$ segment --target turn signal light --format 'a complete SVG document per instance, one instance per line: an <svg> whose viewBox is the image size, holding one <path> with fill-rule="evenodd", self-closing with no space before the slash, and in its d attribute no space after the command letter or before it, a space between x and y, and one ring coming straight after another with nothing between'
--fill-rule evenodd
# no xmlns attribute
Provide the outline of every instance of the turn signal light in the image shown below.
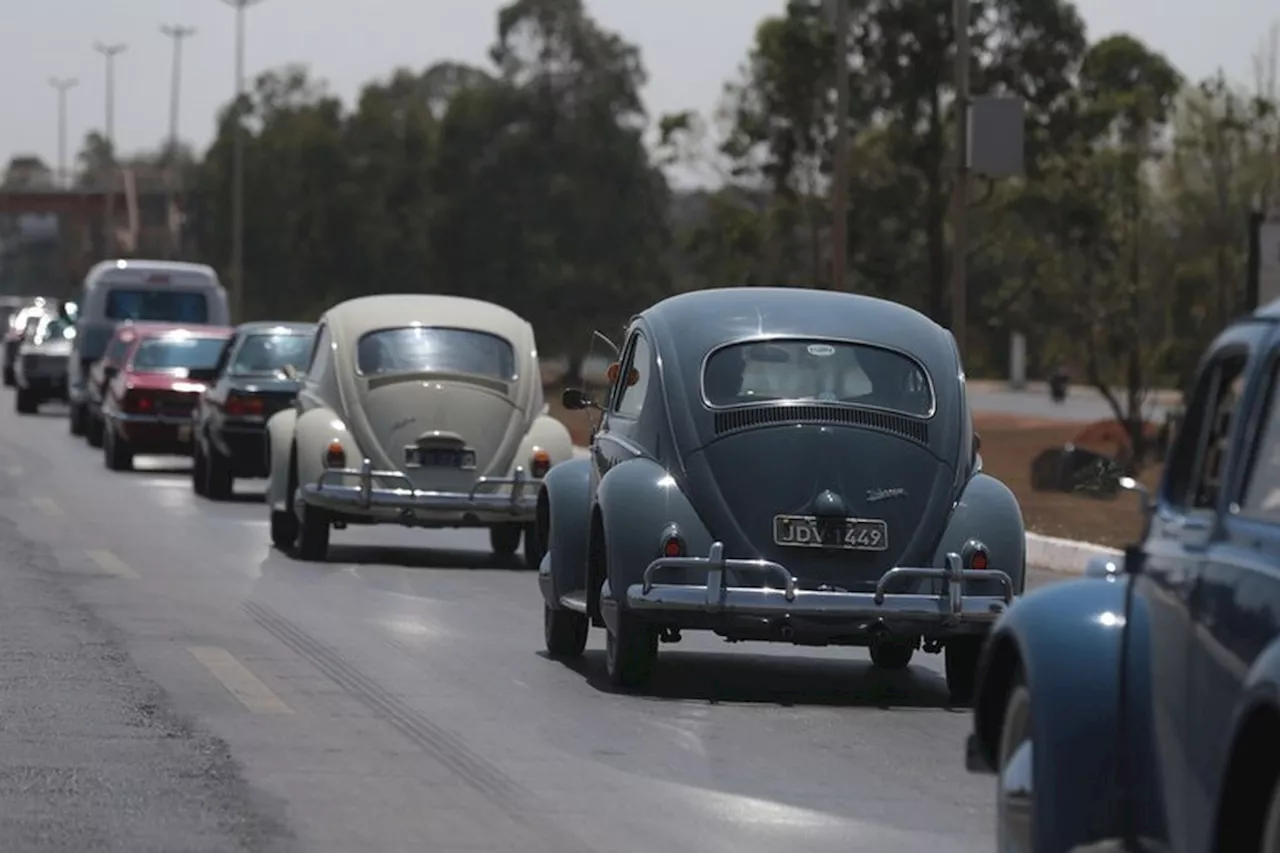
<svg viewBox="0 0 1280 853"><path fill-rule="evenodd" d="M532 455L531 466L530 470L533 477L537 478L541 478L545 477L551 466L551 459L548 452L540 448L536 448Z"/></svg>
<svg viewBox="0 0 1280 853"><path fill-rule="evenodd" d="M338 440L334 439L328 445L326 449L324 459L326 467L334 469L341 469L346 467L346 458L345 451L342 445Z"/></svg>
<svg viewBox="0 0 1280 853"><path fill-rule="evenodd" d="M225 405L225 413L229 416L235 417L260 416L264 413L264 404L261 397L232 394L228 396Z"/></svg>

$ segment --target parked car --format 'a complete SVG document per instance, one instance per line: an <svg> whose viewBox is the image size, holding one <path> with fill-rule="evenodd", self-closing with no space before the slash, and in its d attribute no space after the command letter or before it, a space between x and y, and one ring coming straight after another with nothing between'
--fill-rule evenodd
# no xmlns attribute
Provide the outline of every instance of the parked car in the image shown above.
<svg viewBox="0 0 1280 853"><path fill-rule="evenodd" d="M317 325L306 323L258 323L238 326L216 367L217 378L201 397L194 414L192 483L194 492L214 500L230 499L235 478L267 477L268 467L266 420L275 413L291 406L298 389L297 374L305 367L313 345Z"/></svg>
<svg viewBox="0 0 1280 853"><path fill-rule="evenodd" d="M957 349L950 333L911 308L878 299L830 291L754 287L715 289L669 297L632 320L608 392L598 401L578 389L565 391L566 408L595 410L601 416L587 458L567 463L549 473L539 500L538 534L548 548L540 573L547 651L561 660L582 654L590 624L605 627L607 676L618 687L640 687L653 671L660 640L679 641L683 629L710 630L727 639L869 647L873 664L905 669L917 649L945 654L947 682L959 701L970 692L980 646L989 626L1023 586L1025 535L1019 505L1008 487L982 471Z"/></svg>
<svg viewBox="0 0 1280 853"><path fill-rule="evenodd" d="M213 269L207 265L144 259L112 259L97 263L86 274L77 305L77 333L69 366L69 428L73 435L83 435L88 425L87 385L92 365L101 359L116 327L125 321L225 327L231 323L226 292Z"/></svg>
<svg viewBox="0 0 1280 853"><path fill-rule="evenodd" d="M101 447L103 440L102 406L108 384L118 373L128 356L138 333L132 322L127 321L117 326L104 351L103 357L91 365L83 392L83 415L79 420L69 419L74 433L77 428L82 432L88 444L93 447Z"/></svg>
<svg viewBox="0 0 1280 853"><path fill-rule="evenodd" d="M1019 600L996 624L982 658L966 758L970 770L996 774L998 849L1065 853L1069 850L1201 853L1271 853L1280 849L1280 758L1273 739L1280 730L1280 368L1280 301L1227 328L1208 348L1154 498L1131 478L1072 484L1072 489L1101 499L1115 496L1120 485L1143 495L1145 531L1121 556L1095 558L1083 579L1050 585Z"/></svg>
<svg viewBox="0 0 1280 853"><path fill-rule="evenodd" d="M138 324L137 334L121 369L108 384L102 408L104 465L110 470L129 470L136 455L189 455L192 450L192 414L199 398L215 375L215 367L233 330L227 327Z"/></svg>
<svg viewBox="0 0 1280 853"><path fill-rule="evenodd" d="M501 558L514 555L534 514L538 486L547 472L572 457L572 442L565 426L546 414L534 332L529 323L506 308L478 300L442 295L375 295L348 300L329 309L322 318L294 406L269 418L270 468L267 493L273 543L305 560L324 560L332 529L352 524L388 523L429 528L488 528L492 548ZM526 560L536 567L539 553L537 539L524 535Z"/></svg>
<svg viewBox="0 0 1280 853"><path fill-rule="evenodd" d="M16 366L19 348L35 331L42 319L56 313L51 303L41 297L37 297L10 315L3 341L3 362L1 366L3 375L3 384L8 387L13 387L16 383Z"/></svg>
<svg viewBox="0 0 1280 853"><path fill-rule="evenodd" d="M51 400L65 401L67 397L67 365L75 330L70 320L58 315L43 315L29 337L20 345L16 359L15 382L16 386L15 407L18 414L35 414L42 403Z"/></svg>

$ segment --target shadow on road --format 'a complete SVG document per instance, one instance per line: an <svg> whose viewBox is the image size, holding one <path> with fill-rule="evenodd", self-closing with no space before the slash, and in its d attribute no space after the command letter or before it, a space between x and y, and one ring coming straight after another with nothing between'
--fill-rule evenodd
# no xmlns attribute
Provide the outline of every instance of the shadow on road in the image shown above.
<svg viewBox="0 0 1280 853"><path fill-rule="evenodd" d="M636 697L656 701L703 701L713 704L769 704L784 707L812 706L889 708L927 708L944 709L951 706L944 678L920 665L898 672L876 669L867 661L733 653L679 652L662 649L652 681L641 691L636 691ZM591 649L581 660L566 665L583 675L592 687L606 693L626 693L607 684L603 651Z"/></svg>
<svg viewBox="0 0 1280 853"><path fill-rule="evenodd" d="M427 569L501 570L533 573L525 565L523 558L519 555L504 559L487 552L473 550L417 548L336 544L331 544L326 562L331 563L369 564L395 565L408 568Z"/></svg>

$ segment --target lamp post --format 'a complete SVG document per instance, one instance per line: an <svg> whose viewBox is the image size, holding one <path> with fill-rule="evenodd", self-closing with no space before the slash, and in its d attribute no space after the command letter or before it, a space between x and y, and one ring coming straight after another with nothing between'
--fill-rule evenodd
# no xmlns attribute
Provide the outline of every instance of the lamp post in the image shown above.
<svg viewBox="0 0 1280 853"><path fill-rule="evenodd" d="M159 30L173 42L173 55L172 59L168 154L166 166L167 176L167 196L166 209L170 216L174 215L176 201L178 178L179 122L181 91L182 45L185 39L195 34L195 27L176 25L162 25ZM170 255L178 256L180 237L171 222Z"/></svg>
<svg viewBox="0 0 1280 853"><path fill-rule="evenodd" d="M847 254L847 228L849 173L849 131L848 14L848 0L835 0L833 26L835 50L834 63L836 91L836 124L833 156L832 221L832 273L831 288L838 291L845 289Z"/></svg>
<svg viewBox="0 0 1280 853"><path fill-rule="evenodd" d="M57 182L60 187L66 187L68 174L67 167L67 95L70 90L78 85L78 80L74 78L50 78L49 83L57 93L58 109L57 107L58 163Z"/></svg>
<svg viewBox="0 0 1280 853"><path fill-rule="evenodd" d="M107 141L110 146L113 160L115 157L114 114L115 87L114 70L116 57L127 49L127 45L120 43L113 44L95 43L94 50L103 55L105 62L105 122L104 133Z"/></svg>

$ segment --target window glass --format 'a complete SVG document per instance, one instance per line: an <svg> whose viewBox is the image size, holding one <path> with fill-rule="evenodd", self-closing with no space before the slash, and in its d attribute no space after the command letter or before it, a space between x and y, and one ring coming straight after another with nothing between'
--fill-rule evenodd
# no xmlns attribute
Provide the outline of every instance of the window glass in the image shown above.
<svg viewBox="0 0 1280 853"><path fill-rule="evenodd" d="M1166 496L1171 503L1189 508L1212 508L1217 505L1226 469L1230 441L1244 384L1247 353L1236 352L1221 356L1209 364L1200 378L1171 457L1166 482Z"/></svg>
<svg viewBox="0 0 1280 853"><path fill-rule="evenodd" d="M626 374L620 373L618 380L620 385L613 411L625 417L637 417L643 407L652 373L651 364L651 349L646 339L641 333L636 333L633 346L626 361L627 369Z"/></svg>
<svg viewBox="0 0 1280 853"><path fill-rule="evenodd" d="M178 369L195 370L209 370L215 368L226 342L216 338L176 336L143 339L134 354L132 361L132 369L138 372L165 372Z"/></svg>
<svg viewBox="0 0 1280 853"><path fill-rule="evenodd" d="M109 291L105 313L106 319L182 323L206 323L208 318L208 303L204 293L165 289L125 288L116 288Z"/></svg>
<svg viewBox="0 0 1280 853"><path fill-rule="evenodd" d="M360 373L370 375L398 372L435 372L468 374L509 382L516 378L514 349L509 342L498 336L473 330L432 327L407 327L372 332L362 336L357 345L357 366Z"/></svg>
<svg viewBox="0 0 1280 853"><path fill-rule="evenodd" d="M1280 361L1270 376L1262 418L1255 441L1251 465L1247 468L1240 513L1245 516L1273 523L1280 523L1280 394L1276 385L1280 382Z"/></svg>
<svg viewBox="0 0 1280 853"><path fill-rule="evenodd" d="M935 404L929 379L917 361L896 352L866 345L808 339L741 343L716 350L707 360L702 381L706 401L715 408L775 400L810 400L868 405L920 417L931 416Z"/></svg>
<svg viewBox="0 0 1280 853"><path fill-rule="evenodd" d="M289 365L301 371L306 364L313 345L313 337L308 335L279 333L275 334L257 334L248 336L236 352L228 372L233 375L276 375Z"/></svg>

